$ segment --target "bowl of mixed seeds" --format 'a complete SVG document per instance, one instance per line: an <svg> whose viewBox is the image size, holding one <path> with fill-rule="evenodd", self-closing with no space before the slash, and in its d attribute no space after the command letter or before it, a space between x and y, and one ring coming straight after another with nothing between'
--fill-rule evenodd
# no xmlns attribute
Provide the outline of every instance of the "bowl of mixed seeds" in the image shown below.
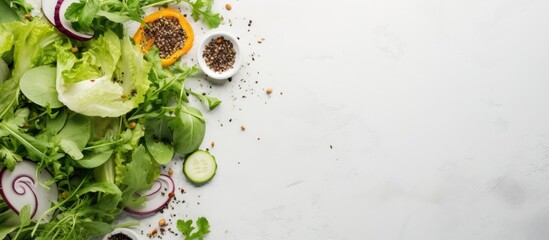
<svg viewBox="0 0 549 240"><path fill-rule="evenodd" d="M231 34L223 32L211 32L205 36L202 42L200 43L198 51L198 59L199 65L205 74L214 79L220 80L229 78L236 74L236 72L240 69L241 63L241 58L240 47L236 38Z"/></svg>

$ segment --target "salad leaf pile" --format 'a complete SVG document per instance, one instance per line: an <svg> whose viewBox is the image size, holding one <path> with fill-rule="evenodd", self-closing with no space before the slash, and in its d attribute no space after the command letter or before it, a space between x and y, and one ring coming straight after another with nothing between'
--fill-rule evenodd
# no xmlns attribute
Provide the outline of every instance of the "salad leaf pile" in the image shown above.
<svg viewBox="0 0 549 240"><path fill-rule="evenodd" d="M31 221L25 214L21 214L20 224L16 231L17 239L87 239L105 234L113 230L112 222L125 207L142 205L145 199L134 193L149 189L151 184L160 175L160 166L169 163L176 153L184 156L198 149L203 140L205 132L205 119L200 110L189 105L188 96L196 96L210 111L222 102L218 99L197 93L185 87L186 78L199 72L196 66L178 64L163 69L157 48L143 55L124 32L121 23L130 20L139 20L145 7L162 5L180 1L162 0L87 0L71 5L66 15L81 29L93 29L98 35L88 42L77 42L66 37L42 17L29 20L20 16L31 11L24 1L0 1L0 104L0 168L14 169L24 159L36 162L41 170L48 170L54 177L44 185L56 184L60 192L57 203L35 221ZM197 0L193 2L184 0L193 6L192 17L203 20L209 27L217 27L222 17L211 11L212 0ZM15 232L13 228L7 229L0 224L0 240ZM48 214L54 214L50 221L44 217ZM200 234L207 234L207 229Z"/></svg>

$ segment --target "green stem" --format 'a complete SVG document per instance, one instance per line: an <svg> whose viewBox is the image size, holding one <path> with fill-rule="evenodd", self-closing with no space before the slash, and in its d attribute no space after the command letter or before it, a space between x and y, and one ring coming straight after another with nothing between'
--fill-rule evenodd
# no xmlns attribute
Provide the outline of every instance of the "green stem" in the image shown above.
<svg viewBox="0 0 549 240"><path fill-rule="evenodd" d="M42 220L46 215L62 206L63 205L74 197L79 189L80 189L89 176L90 175L86 175L82 181L80 183L72 194L64 200L58 203L44 212L38 219L36 222L37 223L33 230L31 234L31 236L34 236L35 232L37 231L38 227L42 221Z"/></svg>
<svg viewBox="0 0 549 240"><path fill-rule="evenodd" d="M142 7L142 9L146 9L146 8L158 6L163 5L174 2L177 3L178 3L182 0L166 0L162 1L154 3L149 4Z"/></svg>
<svg viewBox="0 0 549 240"><path fill-rule="evenodd" d="M115 226L115 228L124 228L129 227L138 226L141 224L137 221L131 221L133 222L129 222L121 224Z"/></svg>
<svg viewBox="0 0 549 240"><path fill-rule="evenodd" d="M118 140L106 143L101 144L88 147L86 147L82 150L86 151L98 148L103 147L114 145L124 141L124 139L120 139Z"/></svg>

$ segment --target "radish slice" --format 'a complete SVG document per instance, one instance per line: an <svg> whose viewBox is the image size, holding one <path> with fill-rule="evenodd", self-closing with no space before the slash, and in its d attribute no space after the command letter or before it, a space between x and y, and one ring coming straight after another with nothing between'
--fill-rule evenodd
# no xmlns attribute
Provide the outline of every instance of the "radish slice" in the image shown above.
<svg viewBox="0 0 549 240"><path fill-rule="evenodd" d="M83 33L76 31L73 27L71 22L64 17L68 7L73 3L79 2L79 0L58 0L55 5L54 12L54 24L59 31L63 33L69 37L79 41L86 41L92 39L94 33ZM43 9L45 4L54 4L55 1L49 1L43 4ZM46 7L47 10L51 7Z"/></svg>
<svg viewBox="0 0 549 240"><path fill-rule="evenodd" d="M124 210L129 213L142 216L153 214L159 210L166 206L169 201L175 190L175 186L174 182L170 176L162 174L152 185L151 189L136 194L140 196L146 195L146 202L141 206L137 208L126 207Z"/></svg>
<svg viewBox="0 0 549 240"><path fill-rule="evenodd" d="M31 211L31 219L36 220L47 210L51 207L51 203L55 203L58 195L57 186L53 185L48 189L39 184L47 181L52 178L51 174L47 171L43 171L38 174L38 179L35 178L37 170L36 163L29 161L23 161L16 165L15 169L11 172L5 168L0 171L0 194L4 201L15 213L19 214L20 210L26 205L30 205ZM47 220L49 220L51 216L46 216Z"/></svg>
<svg viewBox="0 0 549 240"><path fill-rule="evenodd" d="M53 25L55 25L55 18L54 20L55 13L56 1L48 0L42 0L41 3L42 7L42 11L47 20Z"/></svg>

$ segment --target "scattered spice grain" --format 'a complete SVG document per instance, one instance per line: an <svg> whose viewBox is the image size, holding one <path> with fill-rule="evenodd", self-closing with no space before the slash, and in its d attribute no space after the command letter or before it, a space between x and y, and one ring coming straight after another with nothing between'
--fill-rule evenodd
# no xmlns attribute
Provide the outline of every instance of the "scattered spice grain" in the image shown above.
<svg viewBox="0 0 549 240"><path fill-rule="evenodd" d="M230 10L229 11L233 8L232 7L230 4L226 4L225 6L226 10Z"/></svg>
<svg viewBox="0 0 549 240"><path fill-rule="evenodd" d="M273 89L269 87L267 88L266 89L266 93L270 95L273 91Z"/></svg>

